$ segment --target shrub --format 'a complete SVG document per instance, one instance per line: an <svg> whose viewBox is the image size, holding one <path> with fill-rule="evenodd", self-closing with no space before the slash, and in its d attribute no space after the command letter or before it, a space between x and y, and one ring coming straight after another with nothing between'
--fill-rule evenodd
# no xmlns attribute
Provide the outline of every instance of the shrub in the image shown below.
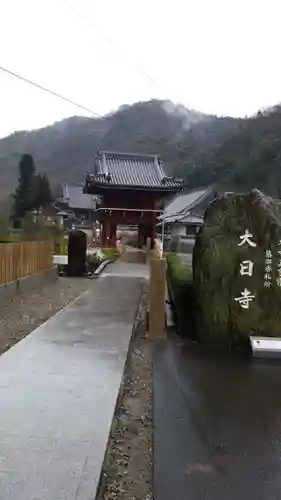
<svg viewBox="0 0 281 500"><path fill-rule="evenodd" d="M120 255L120 253L115 249L117 248L103 248L102 251L104 256L104 260L110 260L115 261Z"/></svg>
<svg viewBox="0 0 281 500"><path fill-rule="evenodd" d="M5 217L1 217L0 220L0 242L3 243L7 243L11 241L10 237L9 222L7 218Z"/></svg>
<svg viewBox="0 0 281 500"><path fill-rule="evenodd" d="M189 336L193 338L195 337L195 305L193 289L193 274L191 269L182 264L177 254L169 253L171 254L166 255L167 261L167 281L170 294L174 307L175 319L179 333L184 336Z"/></svg>
<svg viewBox="0 0 281 500"><path fill-rule="evenodd" d="M91 251L87 251L86 261L87 261L88 272L93 272L105 261L109 260L113 261L117 259L118 258L120 254L113 248L107 248L105 249L92 249Z"/></svg>

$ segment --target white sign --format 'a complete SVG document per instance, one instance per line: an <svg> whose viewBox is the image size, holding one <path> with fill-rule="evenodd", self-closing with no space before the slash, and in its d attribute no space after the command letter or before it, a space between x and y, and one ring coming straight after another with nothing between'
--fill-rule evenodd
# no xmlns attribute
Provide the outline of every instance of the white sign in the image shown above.
<svg viewBox="0 0 281 500"><path fill-rule="evenodd" d="M246 243L250 245L248 246L255 247L258 245L250 239L254 238L253 237L253 236L248 229L246 229L245 234L241 236L240 235L241 242L237 245L240 246L241 246L245 244Z"/></svg>
<svg viewBox="0 0 281 500"><path fill-rule="evenodd" d="M235 302L236 300L240 305L241 307L245 309L249 309L250 302L255 298L255 295L251 294L251 292L247 289L245 287L244 292L242 292L240 297L235 298Z"/></svg>
<svg viewBox="0 0 281 500"><path fill-rule="evenodd" d="M277 250L279 261L278 259L277 268L277 274L276 283L278 287L281 287L281 250ZM280 247L281 243L281 240L279 240L278 244Z"/></svg>
<svg viewBox="0 0 281 500"><path fill-rule="evenodd" d="M265 251L265 255L266 259L272 259L272 251L268 249L268 250Z"/></svg>
<svg viewBox="0 0 281 500"><path fill-rule="evenodd" d="M264 286L265 288L269 288L271 287L272 277L272 251L269 249L268 248L265 252L265 258L264 277Z"/></svg>
<svg viewBox="0 0 281 500"><path fill-rule="evenodd" d="M247 309L249 308L250 302L256 297L250 291L245 288L240 297L234 299L239 303L242 308ZM240 275L244 276L245 275L252 276L253 274L254 265L253 261L249 260L245 260L240 263ZM244 234L240 236L241 242L237 246L242 246L247 244L251 247L255 247L258 245L252 240L253 234L247 228Z"/></svg>
<svg viewBox="0 0 281 500"><path fill-rule="evenodd" d="M249 260L245 260L244 262L243 260L241 264L240 262L240 274L243 275L247 275L252 276L253 272L253 268L254 264L253 262Z"/></svg>

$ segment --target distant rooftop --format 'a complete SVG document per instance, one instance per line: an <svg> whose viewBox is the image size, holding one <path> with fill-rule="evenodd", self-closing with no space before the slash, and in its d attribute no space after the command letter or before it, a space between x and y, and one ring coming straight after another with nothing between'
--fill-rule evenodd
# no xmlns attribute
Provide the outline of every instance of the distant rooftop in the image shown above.
<svg viewBox="0 0 281 500"><path fill-rule="evenodd" d="M161 190L180 190L183 186L183 180L166 176L161 161L157 155L137 154L103 151L99 151L96 156L95 160L94 173L86 176L86 189L91 185L106 187L143 188Z"/></svg>
<svg viewBox="0 0 281 500"><path fill-rule="evenodd" d="M193 215L195 215L196 207L206 199L210 196L212 196L212 188L206 188L177 195L171 202L166 205L164 212L159 218L160 221L164 219L169 222L182 220L186 215L190 215L191 211Z"/></svg>
<svg viewBox="0 0 281 500"><path fill-rule="evenodd" d="M83 193L83 185L72 185L66 183L62 185L63 197L62 201L67 204L69 208L76 209L92 210L95 209L95 204L93 199L93 195Z"/></svg>

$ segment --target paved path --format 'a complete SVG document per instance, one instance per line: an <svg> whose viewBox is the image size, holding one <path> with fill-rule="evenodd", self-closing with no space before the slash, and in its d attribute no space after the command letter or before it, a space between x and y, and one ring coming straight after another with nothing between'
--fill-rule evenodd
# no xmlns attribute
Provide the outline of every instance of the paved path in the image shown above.
<svg viewBox="0 0 281 500"><path fill-rule="evenodd" d="M144 264L136 264L119 262L108 266L105 270L101 276L102 279L108 276L115 276L115 277L119 276L125 278L135 278L137 277L145 279L149 279L149 267Z"/></svg>
<svg viewBox="0 0 281 500"><path fill-rule="evenodd" d="M120 266L116 264L107 269L108 276L100 280L94 280L91 289L66 308L44 324L0 358L0 500L89 500L94 498L103 460L134 321L136 306L141 293L142 281L136 275L132 279L127 268L127 277L122 277ZM109 269L120 276L110 275Z"/></svg>
<svg viewBox="0 0 281 500"><path fill-rule="evenodd" d="M155 480L155 500L279 500L281 488L281 418L281 400L280 396L281 380L281 363L277 361L264 362L256 360L222 356L200 351L190 345L187 349L170 342L155 344L154 359L155 462L154 466Z"/></svg>

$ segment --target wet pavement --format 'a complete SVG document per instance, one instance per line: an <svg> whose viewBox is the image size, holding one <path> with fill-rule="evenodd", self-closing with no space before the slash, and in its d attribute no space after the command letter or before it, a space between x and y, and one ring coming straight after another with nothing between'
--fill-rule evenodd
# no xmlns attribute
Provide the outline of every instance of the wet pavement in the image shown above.
<svg viewBox="0 0 281 500"><path fill-rule="evenodd" d="M136 309L143 283L142 279L118 276L108 276L100 280L93 280L92 287L78 299L37 329L14 347L0 357L0 500L87 500L94 499L103 461L134 322ZM118 263L110 269L118 268Z"/></svg>
<svg viewBox="0 0 281 500"><path fill-rule="evenodd" d="M132 263L128 263L118 262L119 263L111 264L106 267L104 271L100 277L103 278L110 276L129 278L142 278L148 280L149 276L149 266L145 264Z"/></svg>
<svg viewBox="0 0 281 500"><path fill-rule="evenodd" d="M158 343L154 348L155 434L155 500L276 500L281 498L281 360L265 361L214 354L191 346L185 347L179 343L171 341L167 343Z"/></svg>

